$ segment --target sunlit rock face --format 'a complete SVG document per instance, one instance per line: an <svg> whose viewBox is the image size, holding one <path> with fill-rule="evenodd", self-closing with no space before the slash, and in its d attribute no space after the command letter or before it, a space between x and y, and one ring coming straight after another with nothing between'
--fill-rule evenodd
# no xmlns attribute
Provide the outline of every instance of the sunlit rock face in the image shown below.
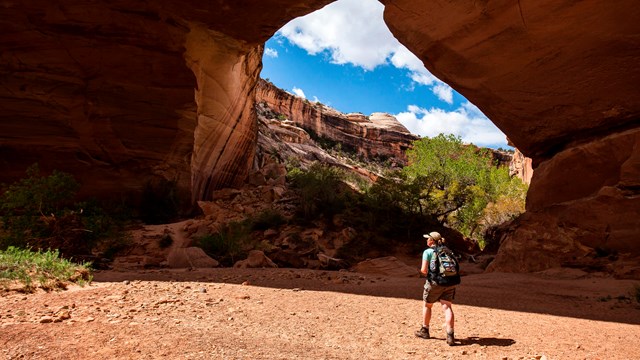
<svg viewBox="0 0 640 360"><path fill-rule="evenodd" d="M231 1L156 1L152 2L63 0L54 2L34 0L30 1L6 1L0 4L0 140L0 182L10 182L24 176L24 170L36 161L45 172L56 169L72 173L83 185L82 194L107 198L123 195L139 196L148 182L160 179L175 182L185 202L209 198L211 190L241 182L247 174L255 149L257 127L253 110L253 91L260 69L263 43L289 20L317 9L330 1L267 1L248 4Z"/></svg>
<svg viewBox="0 0 640 360"><path fill-rule="evenodd" d="M527 157L518 150L520 149L515 149L511 160L509 164L509 171L511 176L514 176L522 180L524 183L529 184L531 183L531 179L533 175L532 159Z"/></svg>
<svg viewBox="0 0 640 360"><path fill-rule="evenodd" d="M265 103L272 109L295 123L299 126L311 132L316 136L341 143L343 147L353 150L363 157L370 160L376 159L389 160L397 164L406 164L406 151L418 137L412 134L393 116L383 113L374 113L369 116L360 113L344 114L336 110L323 105L288 93L261 79L256 90L256 101Z"/></svg>
<svg viewBox="0 0 640 360"><path fill-rule="evenodd" d="M396 37L421 59L429 70L479 107L509 138L524 155L533 159L533 175L527 203L527 214L503 241L492 269L503 271L532 271L571 262L579 262L593 254L595 248L604 253L636 256L640 254L640 76L640 22L640 9L635 1L571 1L567 0L517 1L476 1L472 2L385 0L385 20Z"/></svg>

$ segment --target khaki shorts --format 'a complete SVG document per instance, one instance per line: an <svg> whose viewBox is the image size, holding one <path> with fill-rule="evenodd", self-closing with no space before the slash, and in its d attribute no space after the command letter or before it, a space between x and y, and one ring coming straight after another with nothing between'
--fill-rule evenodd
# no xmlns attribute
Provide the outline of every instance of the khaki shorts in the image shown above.
<svg viewBox="0 0 640 360"><path fill-rule="evenodd" d="M426 281L424 287L423 296L423 300L427 303L431 304L437 302L441 300L451 302L455 299L456 286L448 286L448 287L432 284L428 281Z"/></svg>

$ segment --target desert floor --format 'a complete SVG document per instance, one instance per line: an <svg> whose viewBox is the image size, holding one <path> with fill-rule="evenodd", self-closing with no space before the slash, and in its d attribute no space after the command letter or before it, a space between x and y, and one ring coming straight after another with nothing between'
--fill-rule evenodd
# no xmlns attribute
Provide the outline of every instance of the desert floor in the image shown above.
<svg viewBox="0 0 640 360"><path fill-rule="evenodd" d="M436 303L431 325L433 339L425 340L413 336L420 323L422 278L391 278L383 275L296 269L219 269L182 270L106 271L96 272L92 285L53 292L38 291L32 294L5 292L0 295L0 358L9 359L640 359L640 306L635 298L635 281L613 279L601 274L587 274L578 270L556 269L534 274L478 273L464 276L454 303L457 346L446 346L442 310Z"/></svg>

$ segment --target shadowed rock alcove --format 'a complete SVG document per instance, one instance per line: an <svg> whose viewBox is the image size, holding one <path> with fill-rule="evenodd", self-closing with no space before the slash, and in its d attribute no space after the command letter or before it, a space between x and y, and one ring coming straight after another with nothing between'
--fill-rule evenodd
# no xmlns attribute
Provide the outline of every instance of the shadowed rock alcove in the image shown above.
<svg viewBox="0 0 640 360"><path fill-rule="evenodd" d="M58 169L74 174L83 185L83 194L107 197L139 194L149 181L163 179L175 182L185 203L208 198L212 190L242 183L253 161L256 139L254 91L260 70L264 42L289 20L320 8L332 1L157 1L150 3L63 0L56 1L3 2L0 14L0 77L0 181L9 182L22 176L27 166L37 161L44 170ZM563 264L579 266L594 262L594 250L616 255L616 275L640 278L638 259L640 227L640 69L639 9L632 0L612 2L603 0L481 1L470 2L386 0L384 18L392 33L436 75L478 106L525 155L532 158L535 171L527 200L527 213L506 233L492 271L534 271Z"/></svg>

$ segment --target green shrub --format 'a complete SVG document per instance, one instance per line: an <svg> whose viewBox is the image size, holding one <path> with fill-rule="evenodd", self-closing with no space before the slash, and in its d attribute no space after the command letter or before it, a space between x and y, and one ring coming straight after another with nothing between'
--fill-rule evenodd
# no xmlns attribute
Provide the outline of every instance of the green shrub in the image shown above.
<svg viewBox="0 0 640 360"><path fill-rule="evenodd" d="M41 176L38 165L34 164L26 170L26 177L8 186L1 186L4 190L0 196L0 218L4 231L4 237L0 241L0 250L12 245L23 246L31 239L50 236L51 222L64 215L66 207L72 204L79 185L71 175L55 171L48 177Z"/></svg>
<svg viewBox="0 0 640 360"><path fill-rule="evenodd" d="M54 170L50 176L41 176L38 164L34 164L27 169L26 173L26 177L8 186L1 186L5 189L1 198L0 209L3 214L9 213L16 215L48 215L52 213L58 213L66 207L72 205L79 185L70 174L65 173Z"/></svg>
<svg viewBox="0 0 640 360"><path fill-rule="evenodd" d="M251 223L248 221L243 221L239 222L230 222L217 233L209 234L195 239L195 245L203 249L208 255L217 260L224 266L232 266L238 260L242 259L247 255L248 251L254 249L256 245L251 236Z"/></svg>
<svg viewBox="0 0 640 360"><path fill-rule="evenodd" d="M305 220L311 220L323 215L330 218L344 209L348 199L342 191L344 174L342 170L316 162L311 165L307 171L293 170L288 174L290 181L300 196L300 205L298 215Z"/></svg>
<svg viewBox="0 0 640 360"><path fill-rule="evenodd" d="M251 221L251 225L252 230L266 230L272 228L276 228L286 223L286 219L281 213L276 210L272 209L266 209L255 216Z"/></svg>
<svg viewBox="0 0 640 360"><path fill-rule="evenodd" d="M634 284L633 295L633 296L638 303L640 303L640 284L636 284L635 286Z"/></svg>
<svg viewBox="0 0 640 360"><path fill-rule="evenodd" d="M80 264L75 264L67 260L60 258L58 250L39 251L35 252L24 249L19 249L15 247L9 247L5 250L0 252L0 283L6 289L12 288L12 283L18 282L22 287L16 290L28 292L32 292L37 286L46 290L59 289L64 289L68 283L72 282L83 286L92 281L92 276L89 269L90 264L86 263Z"/></svg>
<svg viewBox="0 0 640 360"><path fill-rule="evenodd" d="M80 203L74 202L79 185L71 175L57 171L48 176L41 175L37 163L28 168L26 177L10 185L3 185L0 197L0 250L13 246L21 248L46 249L58 249L63 257L69 257L90 255L95 247L100 243L121 242L124 236L123 230L125 221L123 217L114 217L108 213L93 200ZM127 214L119 209L117 213Z"/></svg>

